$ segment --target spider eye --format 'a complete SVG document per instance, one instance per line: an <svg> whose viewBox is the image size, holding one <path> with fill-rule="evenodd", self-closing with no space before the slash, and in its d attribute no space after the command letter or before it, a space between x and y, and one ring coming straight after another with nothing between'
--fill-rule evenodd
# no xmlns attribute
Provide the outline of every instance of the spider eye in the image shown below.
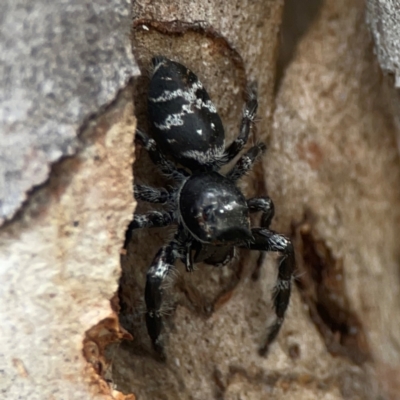
<svg viewBox="0 0 400 400"><path fill-rule="evenodd" d="M206 206L203 210L203 219L208 222L211 222L215 220L215 217L214 208L211 204L210 206Z"/></svg>

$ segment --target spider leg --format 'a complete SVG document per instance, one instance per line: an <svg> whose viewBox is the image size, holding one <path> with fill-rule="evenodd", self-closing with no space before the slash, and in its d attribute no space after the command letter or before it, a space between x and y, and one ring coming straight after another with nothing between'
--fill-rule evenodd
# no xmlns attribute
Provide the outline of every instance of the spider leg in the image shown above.
<svg viewBox="0 0 400 400"><path fill-rule="evenodd" d="M250 243L239 246L254 250L274 252L281 252L278 263L278 275L272 298L274 305L276 320L269 328L265 344L260 350L260 355L266 355L269 345L273 342L278 334L283 323L286 310L289 304L291 291L291 282L295 267L295 256L293 246L290 240L285 236L265 228L253 228L252 233L255 239Z"/></svg>
<svg viewBox="0 0 400 400"><path fill-rule="evenodd" d="M186 238L184 229L180 226L172 241L167 245L162 247L157 253L147 273L146 280L145 294L146 312L146 322L147 330L152 342L153 347L162 358L165 358L163 347L159 339L163 324L162 318L163 314L163 295L164 289L163 284L169 273L170 273L177 258L183 258Z"/></svg>
<svg viewBox="0 0 400 400"><path fill-rule="evenodd" d="M262 212L261 221L260 227L269 228L275 212L274 205L272 201L269 197L265 196L266 197L258 197L246 200L250 213ZM255 268L252 274L252 278L254 281L258 280L260 271L266 257L266 251L261 251Z"/></svg>
<svg viewBox="0 0 400 400"><path fill-rule="evenodd" d="M249 98L244 108L242 120L240 129L238 137L226 148L225 153L224 160L224 164L227 163L235 157L243 148L247 142L249 136L251 125L254 121L256 114L258 106L256 91L254 87L249 89Z"/></svg>
<svg viewBox="0 0 400 400"><path fill-rule="evenodd" d="M161 171L164 175L175 180L176 181L181 182L186 179L190 175L183 169L177 169L174 164L167 159L160 150L157 145L154 139L149 138L147 134L137 128L136 132L135 139L145 147L148 152L150 157L153 162Z"/></svg>
<svg viewBox="0 0 400 400"><path fill-rule="evenodd" d="M158 203L163 204L167 203L171 196L171 193L164 189L160 189L145 185L134 185L134 196L136 200L140 200L151 203Z"/></svg>
<svg viewBox="0 0 400 400"><path fill-rule="evenodd" d="M153 210L145 214L135 214L132 221L129 226L132 230L136 229L158 227L162 227L167 226L173 223L175 219L173 211L157 211Z"/></svg>
<svg viewBox="0 0 400 400"><path fill-rule="evenodd" d="M270 197L266 196L261 197L257 197L253 198L247 200L247 205L249 209L250 213L262 212L261 223L261 227L265 228L269 228L270 225L275 212L274 205Z"/></svg>
<svg viewBox="0 0 400 400"><path fill-rule="evenodd" d="M133 231L136 229L158 227L162 227L167 226L173 223L175 219L173 212L169 211L151 211L145 214L135 214L132 220L127 229L125 236L125 240L123 248L126 249L128 244L132 237Z"/></svg>
<svg viewBox="0 0 400 400"><path fill-rule="evenodd" d="M234 167L228 173L226 176L233 181L237 181L239 179L249 171L262 153L265 151L266 147L263 143L259 143L249 149L246 153L242 155L236 163Z"/></svg>
<svg viewBox="0 0 400 400"><path fill-rule="evenodd" d="M185 243L184 253L184 257L181 258L181 259L185 266L187 272L193 272L194 270L194 258L192 250L192 240L188 238Z"/></svg>

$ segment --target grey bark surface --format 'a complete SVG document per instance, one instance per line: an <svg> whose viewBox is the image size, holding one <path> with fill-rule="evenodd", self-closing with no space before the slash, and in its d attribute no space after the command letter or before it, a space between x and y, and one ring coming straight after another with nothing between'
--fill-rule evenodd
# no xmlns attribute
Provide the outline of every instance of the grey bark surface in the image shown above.
<svg viewBox="0 0 400 400"><path fill-rule="evenodd" d="M0 41L0 212L0 225L15 214L32 188L44 182L48 177L51 164L63 157L73 155L79 146L77 135L80 128L89 117L114 99L116 94L138 70L133 60L129 40L131 7L125 0L105 1L75 1L65 0L57 2L42 0L30 3L23 0L5 0L0 7L1 36Z"/></svg>
<svg viewBox="0 0 400 400"><path fill-rule="evenodd" d="M395 87L400 90L400 5L398 1L394 0L367 0L367 21L372 33L374 41L374 49L381 67L384 72L393 74L395 78Z"/></svg>
<svg viewBox="0 0 400 400"><path fill-rule="evenodd" d="M1 32L0 37L0 225L6 221L0 231L0 317L0 398L5 399L79 399L111 396L109 387L97 377L82 351L86 331L107 317L113 317L109 301L117 289L119 274L119 253L125 230L133 211L131 164L133 160L132 145L135 126L131 87L126 88L129 79L139 73L131 52L130 40L131 12L129 1L48 1L2 1L0 7ZM124 334L114 329L116 336ZM99 351L92 346L93 354Z"/></svg>

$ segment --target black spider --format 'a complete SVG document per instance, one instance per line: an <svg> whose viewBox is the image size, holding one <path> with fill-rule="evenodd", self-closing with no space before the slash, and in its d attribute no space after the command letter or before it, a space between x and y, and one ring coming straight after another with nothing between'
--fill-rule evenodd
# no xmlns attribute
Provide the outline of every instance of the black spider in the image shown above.
<svg viewBox="0 0 400 400"><path fill-rule="evenodd" d="M265 151L265 145L261 143L255 145L242 155L231 170L224 176L217 172L222 166L230 161L242 150L248 139L251 125L254 120L258 104L254 90L250 94L245 107L238 137L226 149L224 130L221 120L208 94L195 74L184 66L160 56L152 59L154 68L149 88L148 101L149 118L154 139L149 138L146 134L138 130L135 139L146 148L152 160L166 176L178 183L174 189L156 188L143 185L134 185L134 192L136 199L152 203L162 203L168 206L166 211L152 211L145 214L135 214L127 232L125 248L134 229L165 226L177 223L177 230L172 241L161 248L157 253L147 273L145 294L147 330L156 351L163 355L163 347L159 338L162 326L163 283L178 258L183 262L187 271L193 271L193 264L199 262L215 265L225 265L233 258L235 246L254 250L280 252L277 281L274 289L273 298L276 320L269 329L265 343L260 350L260 354L266 354L269 345L276 337L281 327L290 297L292 276L295 265L293 246L289 238L268 229L274 214L274 207L270 197L259 197L246 200L235 182L249 171L255 161ZM262 212L261 227L250 228L249 213ZM171 156L186 169L178 168L163 155Z"/></svg>

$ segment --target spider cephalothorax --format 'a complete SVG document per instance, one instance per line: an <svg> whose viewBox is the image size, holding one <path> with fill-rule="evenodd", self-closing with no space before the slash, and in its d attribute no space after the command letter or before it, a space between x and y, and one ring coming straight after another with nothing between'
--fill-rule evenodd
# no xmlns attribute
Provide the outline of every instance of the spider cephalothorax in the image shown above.
<svg viewBox="0 0 400 400"><path fill-rule="evenodd" d="M136 138L147 150L153 162L158 166L162 173L175 181L177 185L172 189L156 188L143 185L134 185L134 192L136 199L154 203L167 204L167 211L152 211L146 214L135 214L127 233L127 242L134 229L178 225L173 239L158 251L147 273L145 293L147 330L157 352L163 353L163 347L159 340L162 324L163 282L173 268L176 260L180 259L189 271L193 271L193 264L201 261L214 265L225 265L232 259L235 247L264 251L279 252L278 275L273 297L276 319L269 329L266 340L260 351L265 354L269 345L276 337L281 327L290 298L291 282L295 261L292 243L288 238L268 229L274 214L274 207L270 198L266 196L246 199L236 185L236 181L246 174L265 149L264 144L260 143L250 148L236 163L226 175L219 174L219 169L237 156L247 142L258 104L254 90L250 92L249 99L244 109L239 135L229 146L225 147L225 137L222 122L208 94L195 74L184 66L163 57L155 57L152 62L154 67L148 93L148 110L153 139L141 131L137 131ZM250 227L249 213L262 212L261 227ZM185 168L177 168L165 155L172 157Z"/></svg>

